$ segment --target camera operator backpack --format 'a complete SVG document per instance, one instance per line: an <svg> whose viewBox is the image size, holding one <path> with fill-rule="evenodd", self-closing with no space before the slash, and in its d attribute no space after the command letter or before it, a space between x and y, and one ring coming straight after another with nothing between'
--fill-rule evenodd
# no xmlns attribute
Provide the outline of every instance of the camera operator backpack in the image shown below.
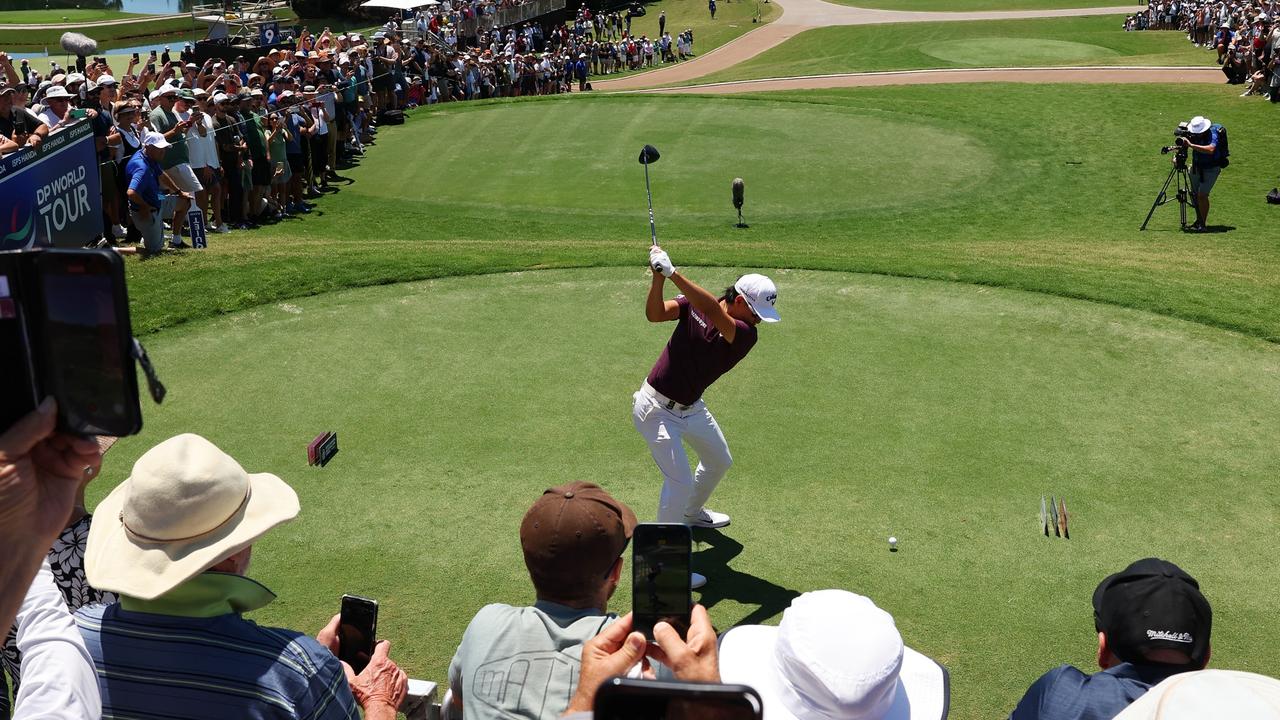
<svg viewBox="0 0 1280 720"><path fill-rule="evenodd" d="M1217 167L1226 168L1229 164L1229 150L1227 129L1221 123L1215 123L1211 126L1211 130L1216 131L1218 138L1215 148L1214 157L1214 161Z"/></svg>

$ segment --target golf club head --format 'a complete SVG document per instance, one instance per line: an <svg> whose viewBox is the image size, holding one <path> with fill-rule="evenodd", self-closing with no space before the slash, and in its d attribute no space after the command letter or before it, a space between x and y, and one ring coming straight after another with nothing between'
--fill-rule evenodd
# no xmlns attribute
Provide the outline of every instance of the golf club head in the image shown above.
<svg viewBox="0 0 1280 720"><path fill-rule="evenodd" d="M650 164L659 160L660 158L660 154L658 150L651 145L646 144L642 149L638 161L642 164Z"/></svg>

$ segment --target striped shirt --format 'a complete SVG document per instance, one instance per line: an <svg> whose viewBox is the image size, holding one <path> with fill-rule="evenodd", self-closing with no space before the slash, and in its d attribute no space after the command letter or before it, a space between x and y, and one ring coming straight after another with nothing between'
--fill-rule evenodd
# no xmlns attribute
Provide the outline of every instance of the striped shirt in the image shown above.
<svg viewBox="0 0 1280 720"><path fill-rule="evenodd" d="M105 720L173 720L278 719L360 720L341 663L314 639L294 631L260 626L241 617L241 613L263 607L276 597L268 589L245 577L207 571L151 602L122 596L120 603L82 608L75 618L97 670Z"/></svg>

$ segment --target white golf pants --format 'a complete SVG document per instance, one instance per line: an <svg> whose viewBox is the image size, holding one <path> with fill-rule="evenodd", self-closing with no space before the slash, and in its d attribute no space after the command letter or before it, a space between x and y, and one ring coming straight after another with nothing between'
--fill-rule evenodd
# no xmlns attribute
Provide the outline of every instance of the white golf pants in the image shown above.
<svg viewBox="0 0 1280 720"><path fill-rule="evenodd" d="M679 404L669 410L666 406L667 401L646 383L634 394L633 423L648 444L652 455L664 478L656 522L669 523L684 523L686 519L697 515L732 464L732 458L726 441L715 419L701 399L684 409ZM697 455L699 463L692 474L683 442L687 442Z"/></svg>

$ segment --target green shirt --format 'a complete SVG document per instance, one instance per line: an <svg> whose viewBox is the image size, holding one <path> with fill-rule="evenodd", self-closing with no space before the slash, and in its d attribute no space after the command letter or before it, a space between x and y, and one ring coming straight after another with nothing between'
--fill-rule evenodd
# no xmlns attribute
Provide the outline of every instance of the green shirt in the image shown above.
<svg viewBox="0 0 1280 720"><path fill-rule="evenodd" d="M252 157L266 157L267 151L265 137L262 120L264 115L256 112L251 111L240 113L245 122L243 135Z"/></svg>
<svg viewBox="0 0 1280 720"><path fill-rule="evenodd" d="M466 720L507 720L514 717L542 720L555 720L564 712L576 688L581 661L582 645L616 620L616 615L595 609L578 609L540 600L533 607L515 607L499 604L487 605L479 611L466 630L449 669L449 685L461 688Z"/></svg>
<svg viewBox="0 0 1280 720"><path fill-rule="evenodd" d="M173 137L167 139L172 144L166 151L161 164L162 169L168 169L189 162L189 155L186 140L185 133L178 133ZM177 116L170 110L166 110L162 107L156 107L151 112L149 118L153 129L163 134L168 132L174 128L178 121Z"/></svg>

